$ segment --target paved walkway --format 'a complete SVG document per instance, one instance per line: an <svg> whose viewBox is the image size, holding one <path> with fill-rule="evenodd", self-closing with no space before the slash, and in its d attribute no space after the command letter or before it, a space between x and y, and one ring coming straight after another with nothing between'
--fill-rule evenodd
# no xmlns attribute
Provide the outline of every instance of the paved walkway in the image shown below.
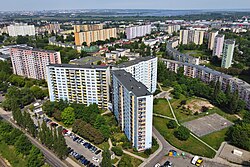
<svg viewBox="0 0 250 167"><path fill-rule="evenodd" d="M168 119L172 120L176 120L175 119L170 117L159 114L153 113L153 115L159 117Z"/></svg>

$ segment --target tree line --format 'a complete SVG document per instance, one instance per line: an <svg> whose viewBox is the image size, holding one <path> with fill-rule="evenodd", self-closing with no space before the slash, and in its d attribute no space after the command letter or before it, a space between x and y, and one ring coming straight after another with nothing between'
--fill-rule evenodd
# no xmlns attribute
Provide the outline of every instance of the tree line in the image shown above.
<svg viewBox="0 0 250 167"><path fill-rule="evenodd" d="M14 128L9 124L5 122L1 121L0 122L0 141L1 143L5 143L10 147L14 147L17 153L25 160L26 166L33 167L38 167L43 166L45 162L44 160L44 156L40 150L38 148L31 144L31 143L25 135L19 130L15 128ZM12 163L11 160L10 163Z"/></svg>
<svg viewBox="0 0 250 167"><path fill-rule="evenodd" d="M176 99L180 98L181 93L182 94L186 96L190 97L195 95L196 96L205 98L209 100L214 104L218 106L224 110L224 111L229 113L232 114L237 113L244 109L246 105L245 102L240 99L237 90L233 92L231 90L229 85L227 85L227 89L224 91L222 91L221 84L219 81L207 84L203 82L199 79L190 78L186 76L184 76L184 69L182 68L179 69L177 74L174 72L168 70L163 62L159 62L158 65L158 81L162 83L163 83L164 86L170 86L174 88L173 94Z"/></svg>
<svg viewBox="0 0 250 167"><path fill-rule="evenodd" d="M61 100L57 102L52 102L48 101L44 103L43 107L43 111L50 117L54 117L57 121L61 121L67 126L72 126L74 132L78 134L84 138L96 144L99 144L108 139L115 128L112 127L116 125L116 121L114 124L110 124L110 120L109 120L105 117L101 115L101 112L97 105L98 104L92 104L88 106L87 106L83 104L71 103L71 104L66 101Z"/></svg>

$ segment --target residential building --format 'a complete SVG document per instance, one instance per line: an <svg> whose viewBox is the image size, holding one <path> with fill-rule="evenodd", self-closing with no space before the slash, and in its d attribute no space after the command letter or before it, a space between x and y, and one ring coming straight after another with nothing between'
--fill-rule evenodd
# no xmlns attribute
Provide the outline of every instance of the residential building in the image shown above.
<svg viewBox="0 0 250 167"><path fill-rule="evenodd" d="M108 109L109 95L110 73L110 69L108 66L92 65L84 65L62 64L47 65L48 84L49 90L50 101L58 101L61 99L69 101L71 103L75 102L87 105L93 104L97 104L99 108L104 109Z"/></svg>
<svg viewBox="0 0 250 167"><path fill-rule="evenodd" d="M204 31L188 30L180 30L180 43L185 45L191 43L196 43L194 44L199 45L203 44L204 32Z"/></svg>
<svg viewBox="0 0 250 167"><path fill-rule="evenodd" d="M10 55L12 63L13 71L14 74L22 76L29 78L38 79L47 79L46 66L46 65L51 64L61 64L61 61L60 52L59 52L37 49L30 47L14 47L10 48Z"/></svg>
<svg viewBox="0 0 250 167"><path fill-rule="evenodd" d="M23 24L19 24L15 23L17 24L7 26L8 32L10 37L11 36L13 37L21 35L22 36L26 36L26 35L30 36L34 36L35 34L35 26L33 25Z"/></svg>
<svg viewBox="0 0 250 167"><path fill-rule="evenodd" d="M126 35L128 40L138 37L142 37L148 34L151 34L151 25L143 25L139 26L127 27L125 30Z"/></svg>
<svg viewBox="0 0 250 167"><path fill-rule="evenodd" d="M205 66L196 65L188 63L185 63L177 61L165 59L161 59L166 65L167 68L171 71L177 72L180 67L184 67L184 75L193 78L198 78L202 80L202 81L206 83L211 83L209 82L214 81L215 82L220 81L222 90L225 91L228 85L231 87L232 92L238 90L239 96L243 101L245 101L247 108L250 109L250 84L242 80L220 72L216 71Z"/></svg>
<svg viewBox="0 0 250 167"><path fill-rule="evenodd" d="M117 38L117 33L116 28L109 28L105 29L101 29L88 31L79 32L75 32L75 44L78 46L80 46L84 43L82 42L86 42L86 43L89 47L91 43L100 40L104 41L111 38Z"/></svg>
<svg viewBox="0 0 250 167"><path fill-rule="evenodd" d="M184 45L188 44L188 32L190 31L186 30L180 30L180 43Z"/></svg>
<svg viewBox="0 0 250 167"><path fill-rule="evenodd" d="M167 30L168 34L173 34L174 32L178 32L180 30L181 26L179 25L168 25L168 29Z"/></svg>
<svg viewBox="0 0 250 167"><path fill-rule="evenodd" d="M91 31L99 30L103 29L103 24L88 24L84 25L76 25L72 26L74 27L74 32L78 32Z"/></svg>
<svg viewBox="0 0 250 167"><path fill-rule="evenodd" d="M213 31L209 33L208 45L208 49L211 50L215 49L214 48L215 37L218 35L218 31Z"/></svg>
<svg viewBox="0 0 250 167"><path fill-rule="evenodd" d="M173 46L177 45L172 43L176 43L176 40L173 41L171 41L167 43L166 50L167 54L169 57L170 58L175 60L178 61L186 63L189 63L198 65L200 62L200 58L198 58L190 56L187 54L180 53L180 52L172 47Z"/></svg>
<svg viewBox="0 0 250 167"><path fill-rule="evenodd" d="M224 39L225 36L220 34L218 34L215 38L215 40L213 50L213 56L218 56L216 57L221 58L223 49Z"/></svg>
<svg viewBox="0 0 250 167"><path fill-rule="evenodd" d="M128 139L136 149L136 150L141 151L148 149L152 147L152 137L153 103L153 96L142 83L134 79L132 75L124 70L116 70L112 72L112 84L113 96L112 100L113 104L113 111L115 116L122 131L124 132Z"/></svg>
<svg viewBox="0 0 250 167"><path fill-rule="evenodd" d="M146 86L149 92L153 93L156 91L157 85L157 64L158 60L157 57L149 56L151 57L140 57L136 59L131 61L125 62L116 66L117 67L113 67L114 70L125 70L125 71L130 73L138 82L140 82Z"/></svg>
<svg viewBox="0 0 250 167"><path fill-rule="evenodd" d="M223 68L227 68L231 67L232 63L233 56L234 52L235 42L234 40L225 40L223 50L223 54L221 66Z"/></svg>

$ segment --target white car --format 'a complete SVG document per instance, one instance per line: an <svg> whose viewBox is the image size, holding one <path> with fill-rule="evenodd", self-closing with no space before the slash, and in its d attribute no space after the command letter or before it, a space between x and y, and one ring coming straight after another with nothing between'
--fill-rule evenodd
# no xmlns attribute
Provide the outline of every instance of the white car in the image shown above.
<svg viewBox="0 0 250 167"><path fill-rule="evenodd" d="M154 167L160 167L161 166L160 163L157 163L157 165L156 163Z"/></svg>
<svg viewBox="0 0 250 167"><path fill-rule="evenodd" d="M99 161L99 159L95 157L92 158L93 161L98 163Z"/></svg>

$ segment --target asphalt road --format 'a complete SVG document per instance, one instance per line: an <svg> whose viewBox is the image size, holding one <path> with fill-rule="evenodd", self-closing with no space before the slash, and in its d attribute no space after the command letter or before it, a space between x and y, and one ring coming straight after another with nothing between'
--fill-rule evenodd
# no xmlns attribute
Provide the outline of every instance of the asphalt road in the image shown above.
<svg viewBox="0 0 250 167"><path fill-rule="evenodd" d="M45 157L45 161L50 165L54 167L67 167L67 165L59 159L56 155L46 148L35 139L28 134L26 132L25 134L31 142L34 145L42 151ZM0 107L1 112L0 110L0 115L3 119L7 121L14 127L21 130L19 127L10 120L11 116L11 113L7 114L3 114L4 109L3 111Z"/></svg>

